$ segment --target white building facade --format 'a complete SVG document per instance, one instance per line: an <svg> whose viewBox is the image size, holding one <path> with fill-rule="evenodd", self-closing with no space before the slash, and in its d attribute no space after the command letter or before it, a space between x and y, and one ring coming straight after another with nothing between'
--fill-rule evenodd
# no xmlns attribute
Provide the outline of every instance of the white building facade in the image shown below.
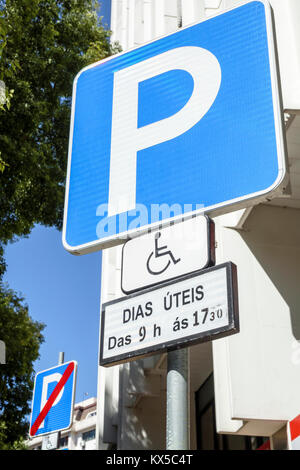
<svg viewBox="0 0 300 470"><path fill-rule="evenodd" d="M300 262L300 0L270 0L274 15L282 93L282 114L285 124L290 182L285 193L273 200L214 218L216 229L216 264L231 261L237 265L239 294L240 334L189 348L190 449L255 449L263 445L272 449L287 449L292 447L289 424L300 412L300 400L298 392L300 387ZM159 355L108 368L99 367L96 441L98 449L166 449L166 355ZM237 0L112 0L111 20L112 40L118 40L124 51L198 21L243 3ZM106 249L103 253L101 301L105 302L122 297L121 284L121 247Z"/></svg>

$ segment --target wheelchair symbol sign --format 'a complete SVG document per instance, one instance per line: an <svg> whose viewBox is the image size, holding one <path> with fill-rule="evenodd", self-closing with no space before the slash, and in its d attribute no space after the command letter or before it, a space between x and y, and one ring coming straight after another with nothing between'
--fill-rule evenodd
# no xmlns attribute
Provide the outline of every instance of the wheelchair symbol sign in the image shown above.
<svg viewBox="0 0 300 470"><path fill-rule="evenodd" d="M205 268L214 264L214 222L207 216L198 216L182 222L162 228L157 231L131 239L124 244L122 252L121 287L122 291L126 294L132 293L144 288L152 286L171 279Z"/></svg>
<svg viewBox="0 0 300 470"><path fill-rule="evenodd" d="M182 260L180 258L176 259L175 258L171 250L169 250L167 245L159 247L158 241L161 236L161 232L155 233L155 246L154 251L151 252L147 260L147 269L150 274L154 275L158 275L163 273L167 270L171 263L176 264ZM162 258L163 256L166 263L162 269L156 266L155 267L155 262L158 258Z"/></svg>

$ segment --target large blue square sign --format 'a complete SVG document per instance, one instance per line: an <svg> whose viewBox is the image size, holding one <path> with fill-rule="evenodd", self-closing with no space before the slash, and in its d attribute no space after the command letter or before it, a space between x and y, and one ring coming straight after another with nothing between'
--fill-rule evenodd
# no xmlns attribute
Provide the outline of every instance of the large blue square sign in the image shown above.
<svg viewBox="0 0 300 470"><path fill-rule="evenodd" d="M201 213L220 214L264 200L281 192L286 180L285 156L282 119L272 25L272 11L267 1L248 1L240 6L129 51L117 55L83 69L76 77L74 84L63 236L63 244L68 251L79 254L111 246L129 237L167 223Z"/></svg>
<svg viewBox="0 0 300 470"><path fill-rule="evenodd" d="M56 366L38 373L35 378L29 434L33 437L67 429L72 425L77 366L77 361L71 361L66 363Z"/></svg>

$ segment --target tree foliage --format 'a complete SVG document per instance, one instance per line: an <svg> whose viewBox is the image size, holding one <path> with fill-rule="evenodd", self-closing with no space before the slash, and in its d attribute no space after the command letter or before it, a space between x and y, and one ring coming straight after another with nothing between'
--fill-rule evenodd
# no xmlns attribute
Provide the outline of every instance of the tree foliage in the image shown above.
<svg viewBox="0 0 300 470"><path fill-rule="evenodd" d="M31 319L23 299L3 284L1 278L5 270L4 247L8 242L29 234L36 223L61 228L62 222L72 88L74 77L85 66L119 51L119 46L109 43L110 33L103 29L96 9L98 2L94 0L0 0L0 339L6 343L7 364L0 366L0 448L21 448L20 440L28 430L26 419L29 409L28 402L31 398L33 382L33 363L38 357L40 344L43 340L42 331L43 325Z"/></svg>
<svg viewBox="0 0 300 470"><path fill-rule="evenodd" d="M5 83L8 106L0 107L0 177L0 240L4 243L19 236L29 234L35 223L61 228L62 221L69 127L70 108L73 80L79 70L90 63L108 56L117 51L119 47L113 47L109 41L109 33L103 29L96 11L96 2L92 0L0 0L0 79Z"/></svg>
<svg viewBox="0 0 300 470"><path fill-rule="evenodd" d="M18 296L1 282L0 287L0 325L1 339L5 342L6 348L6 364L0 366L0 450L13 445L28 433L28 425L26 417L30 411L29 400L31 400L33 387L34 372L33 363L39 358L39 348L43 340L42 332L44 325L31 319L28 312L28 308L23 299Z"/></svg>

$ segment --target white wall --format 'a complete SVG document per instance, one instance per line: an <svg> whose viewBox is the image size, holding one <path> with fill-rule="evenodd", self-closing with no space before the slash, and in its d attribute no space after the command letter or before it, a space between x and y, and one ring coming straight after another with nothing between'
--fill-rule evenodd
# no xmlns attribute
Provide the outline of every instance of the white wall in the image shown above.
<svg viewBox="0 0 300 470"><path fill-rule="evenodd" d="M237 264L240 314L240 334L213 342L214 375L217 411L217 427L219 432L228 432L237 431L244 423L231 420L275 420L274 429L283 425L277 421L287 421L298 415L300 410L300 342L300 297L300 210L287 208L260 205L253 209L245 224L242 231L224 227L227 219L220 217L217 226L217 238L218 244L217 263L230 260ZM259 433L259 426L262 422L252 427L253 434ZM268 422L268 432L274 432Z"/></svg>
<svg viewBox="0 0 300 470"><path fill-rule="evenodd" d="M243 3L248 0L181 0L181 3L176 0L112 0L112 17L111 28L113 32L112 39L120 42L124 50L135 47L162 35L170 33L177 29L178 21L178 15L181 11L183 26L202 20ZM270 0L274 13L281 79L284 109L291 110L300 110L300 30L299 26L300 20L300 0Z"/></svg>

